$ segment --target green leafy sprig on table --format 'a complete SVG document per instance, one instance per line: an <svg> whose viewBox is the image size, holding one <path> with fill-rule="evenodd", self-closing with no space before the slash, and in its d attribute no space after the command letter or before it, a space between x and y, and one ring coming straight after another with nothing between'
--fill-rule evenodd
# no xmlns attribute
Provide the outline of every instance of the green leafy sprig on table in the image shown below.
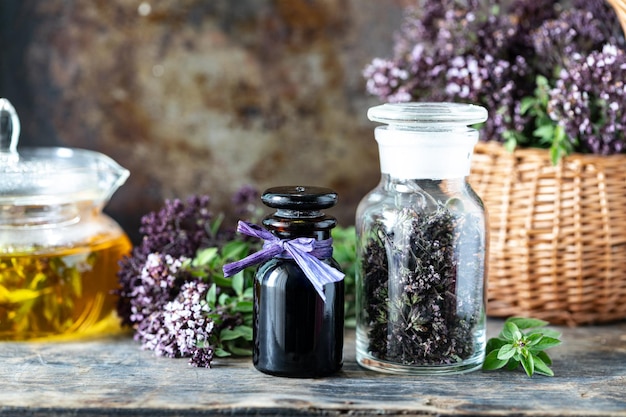
<svg viewBox="0 0 626 417"><path fill-rule="evenodd" d="M504 368L508 370L516 370L521 366L529 377L536 373L548 376L553 376L554 372L550 368L552 361L545 350L561 344L560 333L544 327L550 323L539 319L516 317L511 317L505 321L503 329L497 337L489 339L486 348L486 355L483 366L483 370L494 370Z"/></svg>

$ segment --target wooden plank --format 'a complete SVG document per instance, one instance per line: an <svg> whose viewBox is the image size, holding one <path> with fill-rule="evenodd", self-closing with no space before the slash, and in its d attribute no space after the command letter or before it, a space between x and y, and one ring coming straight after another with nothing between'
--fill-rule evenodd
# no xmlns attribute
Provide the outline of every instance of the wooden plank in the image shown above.
<svg viewBox="0 0 626 417"><path fill-rule="evenodd" d="M78 342L54 343L0 342L0 416L102 416L125 415L151 416L244 415L365 415L372 414L430 416L480 415L491 416L626 416L626 322L608 326L562 328L564 344L552 350L556 377L526 377L523 372L482 372L453 376L416 377L381 374L362 369L354 362L354 332L347 332L344 369L337 376L320 379L290 379L267 376L255 370L248 359L220 360L213 369L194 368L182 360L155 357L151 352L143 351L128 337ZM489 334L494 335L502 324L491 320Z"/></svg>

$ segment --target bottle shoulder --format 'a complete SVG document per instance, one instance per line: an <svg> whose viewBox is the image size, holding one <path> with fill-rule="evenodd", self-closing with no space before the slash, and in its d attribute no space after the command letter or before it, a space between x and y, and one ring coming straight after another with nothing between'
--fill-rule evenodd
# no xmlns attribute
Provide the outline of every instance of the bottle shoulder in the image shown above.
<svg viewBox="0 0 626 417"><path fill-rule="evenodd" d="M446 210L455 217L467 215L475 221L486 221L486 212L482 201L465 179L451 180L409 180L397 181L390 179L383 182L364 197L357 208L355 223L357 229L357 233L362 234L364 229L369 228L372 223L380 223L390 225L395 224L408 217L421 216Z"/></svg>
<svg viewBox="0 0 626 417"><path fill-rule="evenodd" d="M425 179L396 181L392 179L386 182L383 182L364 196L357 207L357 212L361 212L373 206L406 205L417 204L424 207L435 206L448 203L450 201L461 201L467 204L483 207L483 202L465 179L445 180L429 180Z"/></svg>

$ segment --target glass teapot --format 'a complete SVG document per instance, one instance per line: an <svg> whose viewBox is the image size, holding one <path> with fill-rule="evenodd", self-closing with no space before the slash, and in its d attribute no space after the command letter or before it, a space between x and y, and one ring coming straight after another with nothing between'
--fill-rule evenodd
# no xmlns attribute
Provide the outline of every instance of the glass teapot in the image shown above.
<svg viewBox="0 0 626 417"><path fill-rule="evenodd" d="M120 330L116 312L117 265L122 256L130 252L131 243L119 225L101 211L111 196L128 178L129 172L107 156L93 151L58 147L17 149L20 126L19 120L13 106L5 99L0 99L0 340L57 339L99 335Z"/></svg>

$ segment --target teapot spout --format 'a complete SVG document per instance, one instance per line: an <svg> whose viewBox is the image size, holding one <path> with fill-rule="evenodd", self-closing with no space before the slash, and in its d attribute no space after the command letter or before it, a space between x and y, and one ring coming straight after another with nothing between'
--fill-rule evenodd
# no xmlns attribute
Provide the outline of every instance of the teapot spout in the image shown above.
<svg viewBox="0 0 626 417"><path fill-rule="evenodd" d="M97 157L99 161L97 169L98 175L98 188L100 192L100 199L104 205L107 203L115 192L126 182L130 175L130 171L119 164L108 156L102 154L98 154Z"/></svg>

